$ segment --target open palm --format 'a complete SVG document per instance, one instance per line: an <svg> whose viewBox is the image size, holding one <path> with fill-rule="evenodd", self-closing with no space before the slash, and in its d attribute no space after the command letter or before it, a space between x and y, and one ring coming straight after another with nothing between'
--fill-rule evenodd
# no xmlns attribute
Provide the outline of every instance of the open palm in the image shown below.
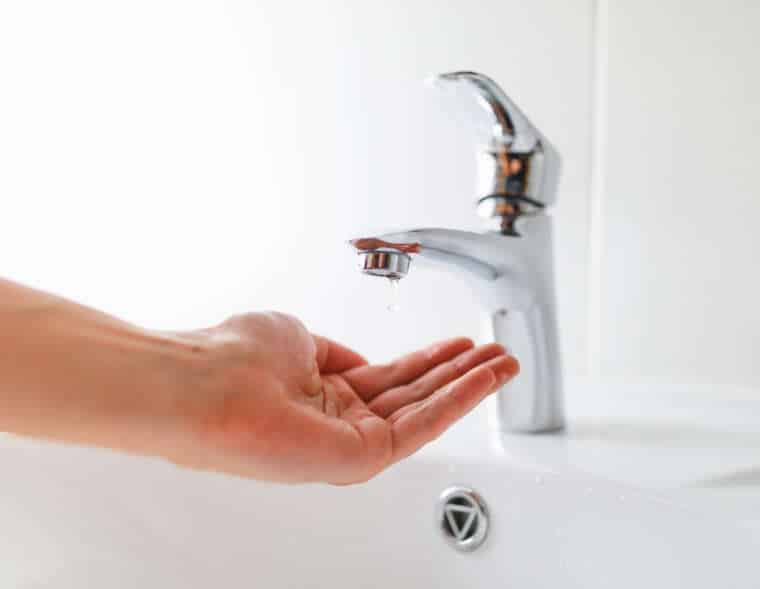
<svg viewBox="0 0 760 589"><path fill-rule="evenodd" d="M219 403L213 403L202 424L207 453L193 452L196 458L205 455L209 463L196 465L264 479L289 482L320 481L342 484L364 481L412 453L437 436L517 373L519 364L498 343L475 347L468 338L450 339L383 365L369 365L360 355L339 344L308 332L299 321L282 314L253 314L225 323L221 328L236 335L245 346L232 354L231 368Z"/></svg>

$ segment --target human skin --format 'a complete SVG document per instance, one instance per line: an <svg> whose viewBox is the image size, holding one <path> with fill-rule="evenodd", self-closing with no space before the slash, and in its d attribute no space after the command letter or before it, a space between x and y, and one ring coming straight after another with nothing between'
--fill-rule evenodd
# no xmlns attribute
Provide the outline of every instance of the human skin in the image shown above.
<svg viewBox="0 0 760 589"><path fill-rule="evenodd" d="M144 329L58 297L0 279L0 431L49 440L102 447L139 454L161 457L183 466L272 481L347 484L365 481L434 439L518 372L518 362L496 343L477 347L467 338L449 339L386 364L370 365L359 354L331 340L309 332L299 320L277 312L239 315L211 328L185 332L160 332Z"/></svg>

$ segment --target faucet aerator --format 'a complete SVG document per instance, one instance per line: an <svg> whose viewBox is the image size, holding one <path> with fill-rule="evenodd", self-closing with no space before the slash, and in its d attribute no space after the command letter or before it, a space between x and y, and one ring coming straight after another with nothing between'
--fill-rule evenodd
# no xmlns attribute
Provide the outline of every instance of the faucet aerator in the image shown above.
<svg viewBox="0 0 760 589"><path fill-rule="evenodd" d="M368 275L383 277L393 280L398 280L406 276L408 273L411 262L411 256L403 252L383 250L374 250L370 251L360 251L359 255L361 259L360 266L362 272Z"/></svg>

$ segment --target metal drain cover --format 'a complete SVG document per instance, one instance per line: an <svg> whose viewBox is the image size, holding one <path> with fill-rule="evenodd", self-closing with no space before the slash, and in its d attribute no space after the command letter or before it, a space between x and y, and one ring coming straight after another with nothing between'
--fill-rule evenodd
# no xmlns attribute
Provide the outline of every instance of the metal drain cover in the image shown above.
<svg viewBox="0 0 760 589"><path fill-rule="evenodd" d="M465 552L473 551L481 545L487 536L489 524L488 519L488 512L484 501L474 490L464 487L450 487L443 492L439 499L436 517L437 522L445 538L455 549Z"/></svg>

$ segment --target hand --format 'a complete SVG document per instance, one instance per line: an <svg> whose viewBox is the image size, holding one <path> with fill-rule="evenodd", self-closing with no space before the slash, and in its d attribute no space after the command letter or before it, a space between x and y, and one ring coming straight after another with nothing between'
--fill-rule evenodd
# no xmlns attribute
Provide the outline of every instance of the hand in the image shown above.
<svg viewBox="0 0 760 589"><path fill-rule="evenodd" d="M343 484L365 481L434 439L518 372L518 363L497 343L475 348L470 340L462 338L448 340L384 365L369 365L356 353L332 341L312 334L295 318L275 313L258 313L233 318L218 327L194 334L209 351L203 388L191 398L189 440L170 459L182 464L262 479L287 482L322 481Z"/></svg>

